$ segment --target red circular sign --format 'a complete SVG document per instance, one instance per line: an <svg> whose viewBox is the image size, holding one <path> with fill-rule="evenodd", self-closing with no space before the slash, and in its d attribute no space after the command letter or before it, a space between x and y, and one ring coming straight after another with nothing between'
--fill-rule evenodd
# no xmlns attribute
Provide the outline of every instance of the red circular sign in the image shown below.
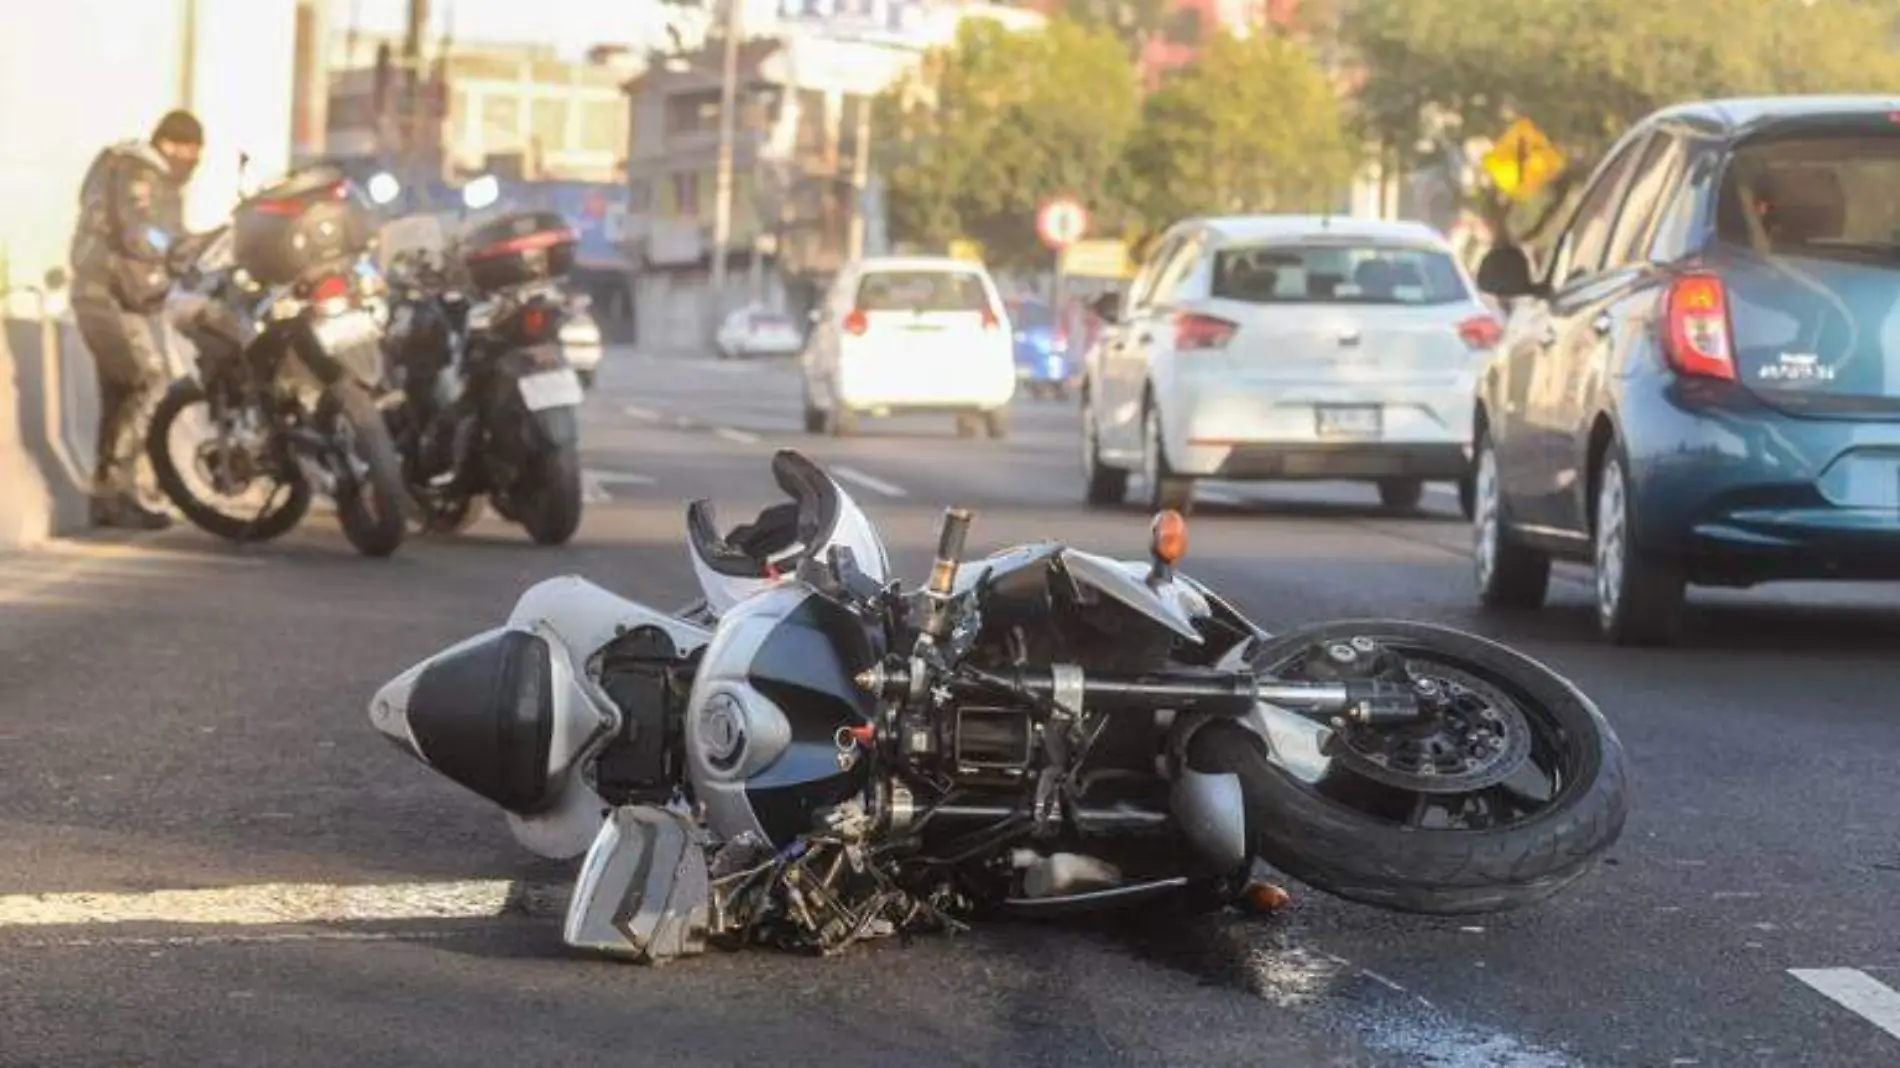
<svg viewBox="0 0 1900 1068"><path fill-rule="evenodd" d="M1053 249L1062 249L1080 240L1086 232L1088 223L1088 213L1078 202L1067 198L1059 198L1046 202L1039 211L1036 220L1038 234L1044 243Z"/></svg>

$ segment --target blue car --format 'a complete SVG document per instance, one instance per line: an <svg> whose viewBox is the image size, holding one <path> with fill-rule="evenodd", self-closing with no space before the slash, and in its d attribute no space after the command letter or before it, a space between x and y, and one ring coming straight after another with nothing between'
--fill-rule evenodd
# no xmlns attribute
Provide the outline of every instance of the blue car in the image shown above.
<svg viewBox="0 0 1900 1068"><path fill-rule="evenodd" d="M1592 175L1540 277L1518 248L1493 248L1479 265L1478 284L1511 306L1502 341L1477 383L1471 484L1476 582L1485 606L1522 609L1543 604L1553 558L1593 564L1598 629L1616 644L1667 644L1679 637L1687 586L1742 588L1773 580L1900 580L1900 98L1800 96L1682 104L1650 115L1622 137Z"/></svg>
<svg viewBox="0 0 1900 1068"><path fill-rule="evenodd" d="M1007 302L1007 311L1014 334L1014 356L1018 380L1033 397L1066 399L1075 370L1064 335L1048 304L1039 300L1026 299Z"/></svg>

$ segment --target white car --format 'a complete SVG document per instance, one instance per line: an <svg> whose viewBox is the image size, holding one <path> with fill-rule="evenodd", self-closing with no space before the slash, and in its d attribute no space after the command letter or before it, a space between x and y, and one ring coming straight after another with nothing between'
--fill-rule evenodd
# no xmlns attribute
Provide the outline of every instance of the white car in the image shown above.
<svg viewBox="0 0 1900 1068"><path fill-rule="evenodd" d="M1269 215L1191 219L1169 228L1125 293L1100 297L1095 308L1107 323L1086 357L1082 397L1085 494L1090 505L1122 502L1131 472L1141 472L1150 507L1187 510L1195 481L1348 480L1375 483L1385 506L1410 509L1420 501L1425 481L1457 480L1467 503L1470 436L1476 376L1501 334L1501 324L1481 301L1470 277L1440 235L1423 224L1330 217Z"/></svg>
<svg viewBox="0 0 1900 1068"><path fill-rule="evenodd" d="M1004 436L1007 410L1017 388L1013 337L1003 301L992 277L981 264L944 257L871 257L852 262L841 271L821 305L812 312L813 328L802 358L805 428L812 433L851 434L860 417L929 411L956 415L959 435L975 437L979 427L992 438Z"/></svg>
<svg viewBox="0 0 1900 1068"><path fill-rule="evenodd" d="M716 357L723 359L757 356L790 356L801 352L805 338L795 321L788 315L761 307L755 306L737 310L727 316L715 336Z"/></svg>

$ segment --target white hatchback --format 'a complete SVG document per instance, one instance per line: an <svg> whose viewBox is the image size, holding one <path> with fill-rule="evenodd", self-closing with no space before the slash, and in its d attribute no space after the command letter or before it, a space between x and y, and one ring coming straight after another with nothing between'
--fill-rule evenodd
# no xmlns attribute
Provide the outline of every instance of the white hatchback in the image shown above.
<svg viewBox="0 0 1900 1068"><path fill-rule="evenodd" d="M851 434L860 417L923 412L954 413L961 436L975 436L979 427L992 438L1004 435L1006 412L1017 386L1011 329L998 288L982 264L943 257L872 257L855 261L842 270L821 305L812 314L813 327L802 357L805 428L812 433Z"/></svg>
<svg viewBox="0 0 1900 1068"><path fill-rule="evenodd" d="M1141 472L1150 507L1188 509L1195 480L1349 480L1375 483L1386 506L1406 509L1419 503L1425 481L1451 480L1466 488L1476 375L1502 330L1443 238L1424 224L1315 216L1194 218L1171 227L1126 290L1097 300L1097 311L1108 323L1088 353L1084 373L1082 447L1087 501L1098 506L1122 501L1131 472Z"/></svg>

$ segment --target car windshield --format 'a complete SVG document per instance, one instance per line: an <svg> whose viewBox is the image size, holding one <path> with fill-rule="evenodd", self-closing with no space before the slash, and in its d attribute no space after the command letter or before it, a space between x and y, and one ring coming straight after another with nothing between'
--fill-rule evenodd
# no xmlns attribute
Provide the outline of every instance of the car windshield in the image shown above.
<svg viewBox="0 0 1900 1068"><path fill-rule="evenodd" d="M1743 146L1726 172L1716 212L1717 241L1774 255L1900 264L1900 135L1797 136Z"/></svg>
<svg viewBox="0 0 1900 1068"><path fill-rule="evenodd" d="M1030 329L1045 329L1053 325L1053 318L1049 306L1039 301L1020 301L1010 305L1010 316L1013 325L1019 328Z"/></svg>
<svg viewBox="0 0 1900 1068"><path fill-rule="evenodd" d="M1314 243L1310 244L1276 244L1228 249L1216 253L1211 295L1218 298L1260 304L1295 303L1339 303L1421 305L1443 304L1472 299L1451 257L1442 251L1399 244Z"/></svg>
<svg viewBox="0 0 1900 1068"><path fill-rule="evenodd" d="M921 312L979 312L991 310L981 276L966 271L918 270L891 270L868 274L860 281L855 306L865 312L890 311Z"/></svg>

